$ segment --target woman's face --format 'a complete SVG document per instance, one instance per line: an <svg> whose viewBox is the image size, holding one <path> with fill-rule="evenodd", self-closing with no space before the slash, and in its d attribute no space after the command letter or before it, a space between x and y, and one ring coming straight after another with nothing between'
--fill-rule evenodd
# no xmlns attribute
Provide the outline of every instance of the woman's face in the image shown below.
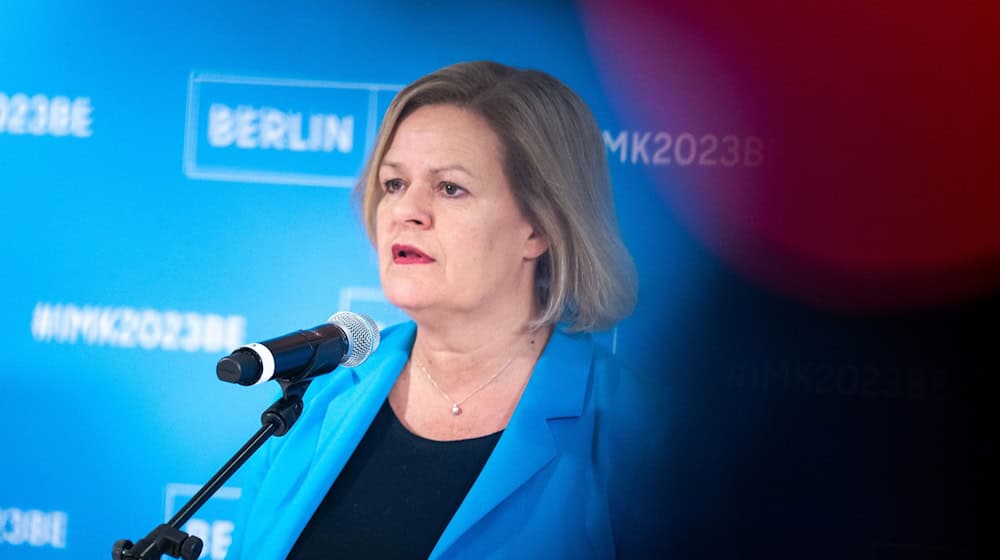
<svg viewBox="0 0 1000 560"><path fill-rule="evenodd" d="M495 133L481 117L452 105L434 105L419 108L398 124L395 136L378 171L378 179L385 193L377 208L376 235L381 281L387 299L416 318L427 313L531 313L534 261L548 247L520 212L502 168L501 145Z"/></svg>

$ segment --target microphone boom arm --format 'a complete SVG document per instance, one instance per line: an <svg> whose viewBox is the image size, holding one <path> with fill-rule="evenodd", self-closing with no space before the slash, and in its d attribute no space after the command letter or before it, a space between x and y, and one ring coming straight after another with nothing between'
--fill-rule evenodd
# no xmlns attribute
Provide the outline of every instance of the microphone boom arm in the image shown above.
<svg viewBox="0 0 1000 560"><path fill-rule="evenodd" d="M160 560L164 554L185 560L197 560L202 553L203 543L199 537L184 533L180 529L271 436L284 436L304 411L302 397L312 380L294 382L279 380L284 395L261 414L262 426L228 461L167 523L159 525L145 537L136 543L126 539L116 541L112 548L112 560Z"/></svg>

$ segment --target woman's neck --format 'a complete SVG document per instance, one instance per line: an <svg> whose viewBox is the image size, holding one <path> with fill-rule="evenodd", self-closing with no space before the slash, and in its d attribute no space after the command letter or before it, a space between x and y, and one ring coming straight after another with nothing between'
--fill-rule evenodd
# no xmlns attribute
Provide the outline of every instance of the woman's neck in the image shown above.
<svg viewBox="0 0 1000 560"><path fill-rule="evenodd" d="M458 389L474 386L493 375L511 362L535 363L551 333L551 327L543 327L530 330L528 317L504 320L496 318L487 319L480 317L477 321L460 320L450 321L418 322L418 328L410 360L415 361L432 375L437 383Z"/></svg>

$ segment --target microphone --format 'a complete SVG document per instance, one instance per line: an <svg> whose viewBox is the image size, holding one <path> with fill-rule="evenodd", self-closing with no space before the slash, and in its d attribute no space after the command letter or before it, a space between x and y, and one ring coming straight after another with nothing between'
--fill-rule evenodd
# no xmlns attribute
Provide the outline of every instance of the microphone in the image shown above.
<svg viewBox="0 0 1000 560"><path fill-rule="evenodd" d="M351 367L357 366L366 360L379 345L380 334L374 321L367 316L351 312L336 312L323 324L307 330L299 330L283 336L242 346L217 363L217 375L220 380L247 386L263 383L272 379L297 382L330 372L341 364Z"/></svg>

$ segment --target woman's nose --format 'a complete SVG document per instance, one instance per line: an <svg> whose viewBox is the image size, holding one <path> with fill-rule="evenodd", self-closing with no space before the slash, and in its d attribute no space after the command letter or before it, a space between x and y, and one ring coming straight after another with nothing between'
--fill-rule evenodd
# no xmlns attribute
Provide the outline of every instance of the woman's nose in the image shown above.
<svg viewBox="0 0 1000 560"><path fill-rule="evenodd" d="M420 185L410 185L400 193L394 195L396 199L393 205L393 216L398 223L411 226L426 227L430 226L432 222L431 195L431 190Z"/></svg>

